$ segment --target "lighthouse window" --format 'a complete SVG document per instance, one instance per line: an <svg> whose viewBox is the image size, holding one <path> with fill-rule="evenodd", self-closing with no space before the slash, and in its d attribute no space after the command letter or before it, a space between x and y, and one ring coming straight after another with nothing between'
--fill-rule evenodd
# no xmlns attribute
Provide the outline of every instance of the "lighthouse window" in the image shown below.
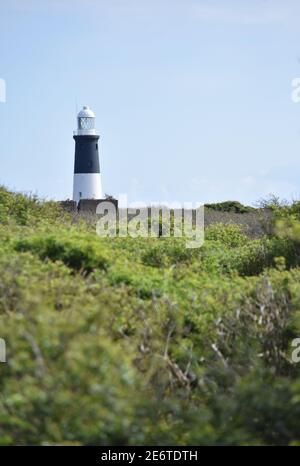
<svg viewBox="0 0 300 466"><path fill-rule="evenodd" d="M96 150L98 150L98 143L96 143Z"/></svg>
<svg viewBox="0 0 300 466"><path fill-rule="evenodd" d="M79 118L79 129L87 130L95 128L94 127L94 118L86 117L83 117Z"/></svg>
<svg viewBox="0 0 300 466"><path fill-rule="evenodd" d="M82 195L82 192L79 192L79 196L81 199Z"/></svg>

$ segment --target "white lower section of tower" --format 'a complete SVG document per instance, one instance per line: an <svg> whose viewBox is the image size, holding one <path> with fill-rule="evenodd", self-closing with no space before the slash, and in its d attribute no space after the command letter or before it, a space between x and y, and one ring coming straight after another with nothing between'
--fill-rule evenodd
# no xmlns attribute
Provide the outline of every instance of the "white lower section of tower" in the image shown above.
<svg viewBox="0 0 300 466"><path fill-rule="evenodd" d="M101 173L85 173L83 174L74 174L73 187L73 200L78 203L81 199L102 199Z"/></svg>

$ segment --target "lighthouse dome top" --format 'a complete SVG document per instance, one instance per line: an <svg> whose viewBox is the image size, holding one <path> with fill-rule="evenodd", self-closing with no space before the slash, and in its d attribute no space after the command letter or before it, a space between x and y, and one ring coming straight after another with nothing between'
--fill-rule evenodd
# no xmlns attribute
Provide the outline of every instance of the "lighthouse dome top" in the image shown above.
<svg viewBox="0 0 300 466"><path fill-rule="evenodd" d="M83 108L78 114L78 118L95 118L95 115L93 111L87 106L83 106Z"/></svg>
<svg viewBox="0 0 300 466"><path fill-rule="evenodd" d="M81 136L95 135L96 134L95 129L95 115L93 111L87 106L84 106L82 110L78 113L77 117L77 121L78 125L77 128L76 135Z"/></svg>

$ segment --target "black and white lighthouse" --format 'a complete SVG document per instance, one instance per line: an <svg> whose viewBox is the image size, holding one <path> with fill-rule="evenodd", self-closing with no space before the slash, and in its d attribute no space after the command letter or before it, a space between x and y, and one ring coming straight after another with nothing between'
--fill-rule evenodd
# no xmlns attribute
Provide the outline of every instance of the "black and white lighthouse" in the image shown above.
<svg viewBox="0 0 300 466"><path fill-rule="evenodd" d="M74 180L73 185L73 200L78 203L81 199L102 199L102 192L98 147L99 135L96 134L95 125L95 115L89 107L84 106L77 116L77 122L78 124L77 131L74 132L75 148Z"/></svg>

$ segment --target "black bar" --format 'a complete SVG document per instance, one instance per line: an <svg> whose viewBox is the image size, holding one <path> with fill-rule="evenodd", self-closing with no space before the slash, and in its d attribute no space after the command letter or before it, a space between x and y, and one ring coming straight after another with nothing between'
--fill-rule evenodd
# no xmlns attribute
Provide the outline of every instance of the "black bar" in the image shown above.
<svg viewBox="0 0 300 466"><path fill-rule="evenodd" d="M46 459L49 464L57 465L64 464L79 464L87 466L92 465L116 465L120 463L125 465L136 464L156 464L160 463L169 464L182 462L188 464L211 464L212 461L217 461L221 454L221 462L234 460L232 459L244 460L246 455L248 461L260 457L263 452L261 447L251 447L246 450L241 447L221 446L217 447L195 446L182 447L172 446L132 446L128 447L116 446L89 446L85 447L79 446L33 446L25 447L21 446L19 447L2 447L0 450L0 455L8 457L10 462L16 461L16 464L24 464L30 461L30 465L41 465ZM281 455L287 460L288 449L281 450L280 448L266 447L269 462L273 454L278 460Z"/></svg>

